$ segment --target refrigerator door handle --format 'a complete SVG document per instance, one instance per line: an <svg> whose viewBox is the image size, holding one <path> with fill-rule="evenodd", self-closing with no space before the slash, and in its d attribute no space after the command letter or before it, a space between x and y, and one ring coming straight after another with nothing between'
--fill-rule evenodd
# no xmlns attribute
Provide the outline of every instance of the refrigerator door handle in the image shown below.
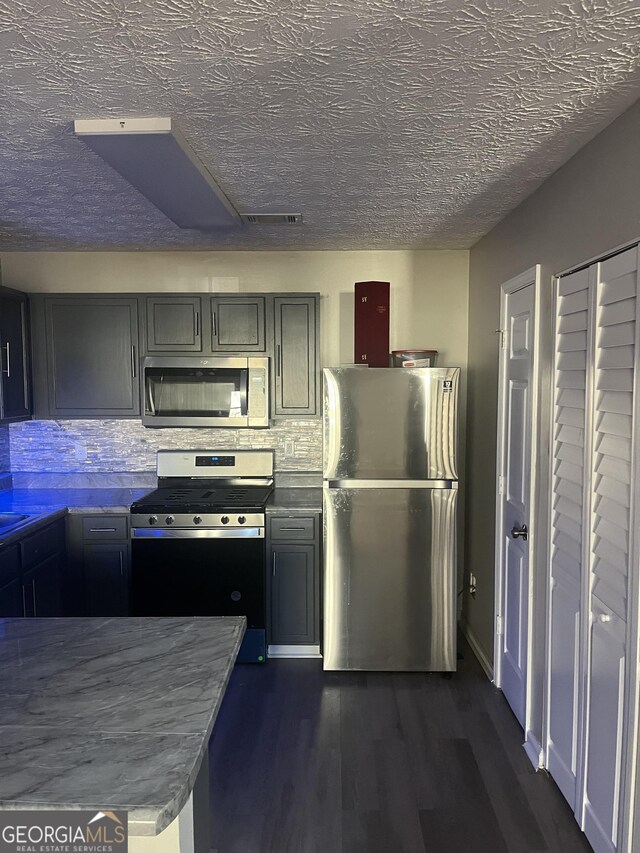
<svg viewBox="0 0 640 853"><path fill-rule="evenodd" d="M339 489L454 489L458 489L458 481L445 479L439 480L415 480L365 479L330 479L324 481L325 487Z"/></svg>

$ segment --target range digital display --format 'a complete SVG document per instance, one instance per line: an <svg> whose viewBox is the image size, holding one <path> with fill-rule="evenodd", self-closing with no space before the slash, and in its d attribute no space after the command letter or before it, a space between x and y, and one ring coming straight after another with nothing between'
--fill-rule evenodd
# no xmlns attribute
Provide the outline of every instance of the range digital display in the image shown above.
<svg viewBox="0 0 640 853"><path fill-rule="evenodd" d="M195 457L195 467L227 467L235 465L235 456L201 456L199 455Z"/></svg>

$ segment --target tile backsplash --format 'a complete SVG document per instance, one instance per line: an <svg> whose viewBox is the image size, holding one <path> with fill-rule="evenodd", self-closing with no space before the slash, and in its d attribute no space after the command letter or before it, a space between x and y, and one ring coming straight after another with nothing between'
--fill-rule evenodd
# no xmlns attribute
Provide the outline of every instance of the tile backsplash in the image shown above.
<svg viewBox="0 0 640 853"><path fill-rule="evenodd" d="M10 486L10 479L9 426L0 426L0 489L6 487Z"/></svg>
<svg viewBox="0 0 640 853"><path fill-rule="evenodd" d="M270 429L148 429L135 420L94 420L28 421L9 426L12 473L85 473L154 472L157 449L274 449L276 472L299 471L318 472L322 465L322 420L288 419L276 422ZM0 461L5 457L8 471L8 443L5 451L0 427Z"/></svg>

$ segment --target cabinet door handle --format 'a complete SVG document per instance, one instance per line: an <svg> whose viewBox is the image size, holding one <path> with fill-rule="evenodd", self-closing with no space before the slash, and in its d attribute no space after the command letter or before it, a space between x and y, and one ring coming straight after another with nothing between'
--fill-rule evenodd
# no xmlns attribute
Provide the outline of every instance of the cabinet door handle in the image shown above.
<svg viewBox="0 0 640 853"><path fill-rule="evenodd" d="M32 589L33 611L33 615L37 617L36 595L35 580L32 580Z"/></svg>
<svg viewBox="0 0 640 853"><path fill-rule="evenodd" d="M277 376L280 377L281 375L281 347L278 343L277 348Z"/></svg>
<svg viewBox="0 0 640 853"><path fill-rule="evenodd" d="M117 529L114 527L103 527L99 528L90 528L89 532L93 533L102 532L116 532Z"/></svg>
<svg viewBox="0 0 640 853"><path fill-rule="evenodd" d="M121 550L119 553L119 558L120 570L121 578L124 574L123 563L123 555Z"/></svg>
<svg viewBox="0 0 640 853"><path fill-rule="evenodd" d="M197 310L195 313L195 334L196 340L199 335L199 313Z"/></svg>
<svg viewBox="0 0 640 853"><path fill-rule="evenodd" d="M217 333L217 329L216 314L215 309L212 313L212 324L213 328L212 333L214 338L216 337Z"/></svg>
<svg viewBox="0 0 640 853"><path fill-rule="evenodd" d="M276 575L276 567L277 555L274 551L272 561L272 576L275 577Z"/></svg>
<svg viewBox="0 0 640 853"><path fill-rule="evenodd" d="M304 531L307 529L304 527L280 527L279 530L282 531L288 532L293 531Z"/></svg>
<svg viewBox="0 0 640 853"><path fill-rule="evenodd" d="M136 378L136 354L135 347L133 344L131 347L131 364L132 378Z"/></svg>
<svg viewBox="0 0 640 853"><path fill-rule="evenodd" d="M22 593L23 611L23 615L27 616L26 615L26 607L25 588L23 584L22 587Z"/></svg>
<svg viewBox="0 0 640 853"><path fill-rule="evenodd" d="M4 372L9 379L10 376L10 343L6 342L4 346L6 353L6 369L3 369L3 374Z"/></svg>

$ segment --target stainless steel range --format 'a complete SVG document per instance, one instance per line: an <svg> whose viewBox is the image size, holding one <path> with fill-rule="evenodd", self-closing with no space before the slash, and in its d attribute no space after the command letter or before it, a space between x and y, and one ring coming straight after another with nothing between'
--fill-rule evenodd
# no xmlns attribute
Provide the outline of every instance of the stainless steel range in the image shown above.
<svg viewBox="0 0 640 853"><path fill-rule="evenodd" d="M132 615L180 616L246 615L247 631L238 660L246 662L264 662L266 654L265 573L265 505L273 487L273 451L201 450L195 451L159 451L157 457L158 489L131 505L132 573Z"/></svg>

